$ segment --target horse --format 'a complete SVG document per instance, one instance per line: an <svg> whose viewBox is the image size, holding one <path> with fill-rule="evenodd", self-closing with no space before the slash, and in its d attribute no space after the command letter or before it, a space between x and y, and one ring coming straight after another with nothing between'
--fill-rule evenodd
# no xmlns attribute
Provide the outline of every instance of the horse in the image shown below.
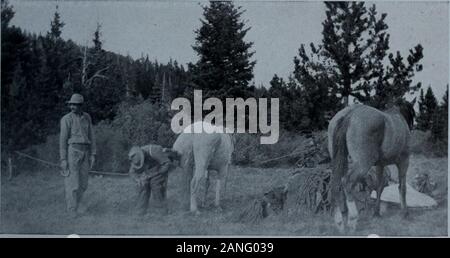
<svg viewBox="0 0 450 258"><path fill-rule="evenodd" d="M331 120L328 127L328 149L331 159L332 170L331 183L331 197L335 223L340 233L345 233L344 218L342 212L347 210L347 225L350 232L355 232L358 218L358 211L355 204L355 185L363 180L372 167L376 165L376 188L377 198L375 207L374 216L380 216L380 198L384 187L383 180L384 167L395 164L398 168L399 188L403 217L407 217L408 213L406 201L406 175L409 164L409 139L415 115L414 108L415 98L411 103L404 101L391 107L384 112L372 107L360 104L356 104L345 108L338 112ZM352 166L349 171L348 156L352 162Z"/></svg>
<svg viewBox="0 0 450 258"><path fill-rule="evenodd" d="M226 180L234 147L232 135L225 133L224 128L218 127L206 122L199 121L185 128L181 134L177 138L173 145L172 150L176 151L180 157L180 166L183 171L183 179L182 181L184 193L189 193L185 196L190 196L190 211L196 214L200 214L198 209L197 198L199 190L199 185L202 179L205 179L205 192L203 198L203 205L206 200L206 196L209 186L209 175L208 171L213 170L218 172L218 177L215 189L215 206L220 209L221 190L226 187ZM216 131L212 133L206 132L203 129L201 133L195 133L194 128L201 128L219 129L223 134Z"/></svg>

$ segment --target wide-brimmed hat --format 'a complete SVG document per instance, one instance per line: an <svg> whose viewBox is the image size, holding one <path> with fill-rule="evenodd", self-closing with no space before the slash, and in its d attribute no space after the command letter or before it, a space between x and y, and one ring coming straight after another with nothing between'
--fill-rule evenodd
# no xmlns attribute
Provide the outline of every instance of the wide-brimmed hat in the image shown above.
<svg viewBox="0 0 450 258"><path fill-rule="evenodd" d="M70 100L66 103L71 104L82 104L84 103L84 99L82 95L76 93L72 95Z"/></svg>
<svg viewBox="0 0 450 258"><path fill-rule="evenodd" d="M128 155L128 157L131 162L131 166L136 169L139 169L143 167L144 163L144 155L143 150L139 147L135 146L133 147L132 147ZM137 163L132 162L132 158L134 157L137 156L138 158L138 159Z"/></svg>

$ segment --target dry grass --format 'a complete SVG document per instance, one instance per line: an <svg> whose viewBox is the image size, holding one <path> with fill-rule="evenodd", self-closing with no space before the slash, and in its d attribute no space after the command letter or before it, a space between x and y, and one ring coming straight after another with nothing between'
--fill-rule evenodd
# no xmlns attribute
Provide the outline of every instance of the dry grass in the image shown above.
<svg viewBox="0 0 450 258"><path fill-rule="evenodd" d="M201 215L195 216L181 210L180 193L176 190L180 172L171 173L168 196L170 205L170 215L164 216L150 214L141 220L133 215L134 191L132 182L127 178L109 178L91 177L88 190L85 197L88 202L88 213L84 216L74 220L67 219L64 206L63 179L54 171L49 170L36 173L22 173L9 182L2 177L0 233L39 234L95 234L172 235L218 235L233 236L242 235L317 236L337 235L330 215L324 214L313 215L307 212L295 216L282 214L276 215L272 214L257 224L244 223L233 221L233 217L266 191L285 183L292 171L288 169L268 169L233 167L230 172L226 195L223 204L223 211L219 212L212 206L213 198L213 186L208 195L208 202ZM439 203L438 208L431 210L411 210L410 220L403 220L397 207L392 207L380 218L362 214L356 235L366 236L373 233L384 236L447 236L447 158L428 158L416 156L412 158L408 177L409 183L417 172L427 172L438 185L435 195Z"/></svg>

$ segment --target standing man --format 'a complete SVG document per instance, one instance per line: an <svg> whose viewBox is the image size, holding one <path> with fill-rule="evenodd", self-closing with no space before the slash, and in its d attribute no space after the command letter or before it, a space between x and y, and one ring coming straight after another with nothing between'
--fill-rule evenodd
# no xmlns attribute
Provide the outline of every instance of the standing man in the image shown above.
<svg viewBox="0 0 450 258"><path fill-rule="evenodd" d="M173 169L172 159L177 157L176 153L170 150L157 145L150 144L145 146L139 147L136 146L131 148L128 157L131 163L129 172L130 176L137 185L137 212L140 217L146 214L151 195L152 195L160 214L167 214L168 210L166 198L168 175L169 170Z"/></svg>
<svg viewBox="0 0 450 258"><path fill-rule="evenodd" d="M79 94L73 94L71 98L68 102L71 112L62 117L60 131L60 151L61 167L64 173L65 193L67 209L69 213L70 217L74 218L86 211L85 205L81 205L82 197L88 186L88 173L95 163L96 147L92 121L90 115L82 111L82 106L84 102L83 96Z"/></svg>

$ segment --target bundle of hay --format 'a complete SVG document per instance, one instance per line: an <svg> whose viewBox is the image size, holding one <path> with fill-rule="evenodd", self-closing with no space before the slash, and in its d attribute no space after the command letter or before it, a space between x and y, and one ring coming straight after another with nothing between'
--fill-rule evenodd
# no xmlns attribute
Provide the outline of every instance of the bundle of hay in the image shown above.
<svg viewBox="0 0 450 258"><path fill-rule="evenodd" d="M321 211L328 211L330 208L330 186L331 170L322 166L315 168L305 168L295 171L286 184L287 194L287 208L291 211L297 212L301 210L308 210L317 213Z"/></svg>
<svg viewBox="0 0 450 258"><path fill-rule="evenodd" d="M413 185L414 189L421 193L426 193L424 194L432 195L432 193L436 188L436 184L435 182L431 180L430 176L426 173L419 173L414 176Z"/></svg>
<svg viewBox="0 0 450 258"><path fill-rule="evenodd" d="M284 186L278 186L263 194L264 195L253 200L253 202L243 210L233 219L235 222L248 223L257 223L268 216L271 212L278 213L283 210L284 205L286 200L286 196L287 192Z"/></svg>
<svg viewBox="0 0 450 258"><path fill-rule="evenodd" d="M258 199L253 200L253 202L242 211L234 218L232 219L234 222L247 223L256 223L260 222L263 218L267 217L267 204L262 198L258 198Z"/></svg>

